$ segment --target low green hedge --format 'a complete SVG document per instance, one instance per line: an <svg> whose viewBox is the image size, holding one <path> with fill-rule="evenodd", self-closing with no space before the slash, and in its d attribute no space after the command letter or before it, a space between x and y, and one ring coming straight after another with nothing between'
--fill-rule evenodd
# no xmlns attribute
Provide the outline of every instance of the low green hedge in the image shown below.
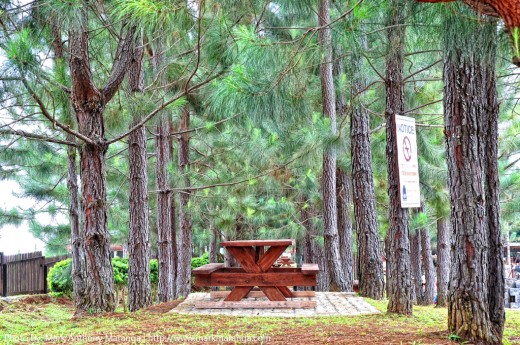
<svg viewBox="0 0 520 345"><path fill-rule="evenodd" d="M49 270L47 278L48 286L51 292L56 293L60 293L71 296L73 291L72 276L72 259L67 259L57 263ZM112 264L114 271L114 283L118 286L122 287L128 285L128 259L115 257L117 258L112 259ZM154 259L150 261L150 278L152 284L158 284L158 261ZM192 258L191 267L196 268L205 264L209 263L209 258L207 253L199 257Z"/></svg>

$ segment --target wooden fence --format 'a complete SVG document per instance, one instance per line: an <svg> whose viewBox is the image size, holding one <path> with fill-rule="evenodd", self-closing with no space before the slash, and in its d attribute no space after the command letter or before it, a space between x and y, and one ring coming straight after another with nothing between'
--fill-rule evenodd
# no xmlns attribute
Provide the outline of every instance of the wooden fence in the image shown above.
<svg viewBox="0 0 520 345"><path fill-rule="evenodd" d="M70 257L69 255L64 255L56 257L45 258L42 254L39 250L38 252L26 253L7 256L0 252L0 295L5 297L14 295L48 293L47 284L47 274L49 269L57 262Z"/></svg>

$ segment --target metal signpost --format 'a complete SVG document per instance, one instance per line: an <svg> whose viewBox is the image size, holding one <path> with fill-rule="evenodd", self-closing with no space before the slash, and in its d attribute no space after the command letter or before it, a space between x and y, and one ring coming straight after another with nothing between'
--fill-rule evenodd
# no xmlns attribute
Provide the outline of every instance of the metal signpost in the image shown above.
<svg viewBox="0 0 520 345"><path fill-rule="evenodd" d="M398 158L399 184L401 208L415 208L421 206L419 178L416 133L415 120L414 118L397 115L395 117Z"/></svg>

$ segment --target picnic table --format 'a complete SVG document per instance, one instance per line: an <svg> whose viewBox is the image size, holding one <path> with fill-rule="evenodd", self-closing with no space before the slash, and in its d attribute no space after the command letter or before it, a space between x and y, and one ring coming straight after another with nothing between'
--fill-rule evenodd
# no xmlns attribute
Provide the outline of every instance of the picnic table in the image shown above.
<svg viewBox="0 0 520 345"><path fill-rule="evenodd" d="M211 291L211 298L225 297L223 301L199 302L195 304L195 308L313 308L317 305L315 301L297 301L287 300L287 298L302 297L315 297L315 291L294 291L288 286L316 286L316 276L319 271L318 264L304 264L300 267L273 267L273 265L289 246L294 242L290 238L281 240L250 240L221 242L221 246L225 248L237 261L241 267L237 268L226 267L220 263L209 263L193 270L196 286L228 286L233 287L232 291ZM268 301L248 300L243 300L247 297L267 297ZM252 291L256 286L260 291Z"/></svg>

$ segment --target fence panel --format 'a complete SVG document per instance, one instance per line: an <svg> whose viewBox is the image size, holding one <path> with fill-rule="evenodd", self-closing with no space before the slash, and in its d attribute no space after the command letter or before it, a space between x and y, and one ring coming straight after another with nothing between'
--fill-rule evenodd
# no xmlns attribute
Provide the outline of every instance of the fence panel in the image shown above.
<svg viewBox="0 0 520 345"><path fill-rule="evenodd" d="M9 296L25 294L32 294L47 293L47 273L50 268L59 261L63 260L70 257L70 255L64 255L56 257L46 258L39 252L18 254L14 255L6 256L0 253L0 296Z"/></svg>

